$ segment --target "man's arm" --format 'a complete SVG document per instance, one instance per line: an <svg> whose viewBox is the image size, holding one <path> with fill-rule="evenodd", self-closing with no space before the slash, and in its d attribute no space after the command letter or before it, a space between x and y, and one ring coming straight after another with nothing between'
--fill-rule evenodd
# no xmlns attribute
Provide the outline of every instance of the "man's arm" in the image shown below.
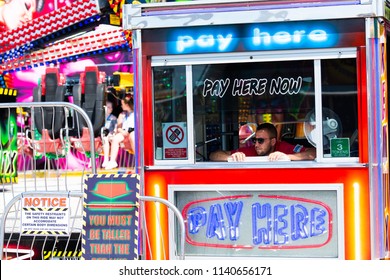
<svg viewBox="0 0 390 280"><path fill-rule="evenodd" d="M314 148L306 148L306 150L302 152L297 153L287 154L280 152L274 152L269 155L269 160L272 161L279 160L287 156L291 161L310 160L314 160L316 157L316 149Z"/></svg>
<svg viewBox="0 0 390 280"><path fill-rule="evenodd" d="M217 151L210 154L210 160L213 161L228 161L229 159L232 161L237 162L241 162L245 161L246 158L246 154L242 152L238 151L225 151L219 150L221 151Z"/></svg>
<svg viewBox="0 0 390 280"><path fill-rule="evenodd" d="M209 157L211 161L228 161L228 157L230 157L232 152L228 151L219 150L211 153L210 153Z"/></svg>
<svg viewBox="0 0 390 280"><path fill-rule="evenodd" d="M294 161L301 160L314 160L316 157L316 149L314 148L306 148L306 150L302 152L293 154L289 154L288 157L289 155L290 160Z"/></svg>

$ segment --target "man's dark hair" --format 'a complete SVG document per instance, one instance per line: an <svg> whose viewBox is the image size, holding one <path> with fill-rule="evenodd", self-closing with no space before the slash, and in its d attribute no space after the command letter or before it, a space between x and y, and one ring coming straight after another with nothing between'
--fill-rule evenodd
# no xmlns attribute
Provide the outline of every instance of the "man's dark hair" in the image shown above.
<svg viewBox="0 0 390 280"><path fill-rule="evenodd" d="M277 131L275 126L271 123L263 123L259 125L258 124L256 131L263 130L267 131L271 139L272 138L277 138Z"/></svg>

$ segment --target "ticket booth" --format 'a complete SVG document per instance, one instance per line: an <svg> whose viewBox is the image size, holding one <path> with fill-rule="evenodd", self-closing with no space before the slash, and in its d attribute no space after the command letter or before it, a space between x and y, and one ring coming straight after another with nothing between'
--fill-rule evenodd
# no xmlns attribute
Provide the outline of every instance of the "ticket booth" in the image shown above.
<svg viewBox="0 0 390 280"><path fill-rule="evenodd" d="M174 203L182 213L186 224L186 258L240 258L244 257L269 258L385 259L390 257L388 154L388 108L387 55L388 23L385 16L386 6L381 1L282 1L213 1L196 1L185 3L126 5L124 11L124 26L133 31L138 147L137 169L140 174L143 194L165 198ZM302 147L315 148L315 160L269 161L267 156L248 156L244 162L212 161L210 155L219 150L229 151L244 147L253 147L257 124L272 122L277 129L277 141L289 142L299 151ZM164 258L163 248L169 248L169 258L174 260L178 227L167 213L162 212L157 224L171 237L163 241L152 225L148 230L151 241L149 250ZM334 10L344 11L335 15Z"/></svg>

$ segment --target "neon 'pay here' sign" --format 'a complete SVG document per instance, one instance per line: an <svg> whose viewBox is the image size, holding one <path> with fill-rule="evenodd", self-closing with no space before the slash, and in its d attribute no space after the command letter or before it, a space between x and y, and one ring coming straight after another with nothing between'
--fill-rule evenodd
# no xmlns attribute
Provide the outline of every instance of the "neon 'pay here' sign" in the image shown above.
<svg viewBox="0 0 390 280"><path fill-rule="evenodd" d="M176 30L170 33L168 41L168 53L173 54L184 54L206 52L230 52L238 50L248 50L246 51L304 48L315 48L332 47L337 43L339 36L334 26L324 21L320 21L312 24L305 24L301 22L277 23L263 23L240 26L238 25L203 27L181 30Z"/></svg>
<svg viewBox="0 0 390 280"><path fill-rule="evenodd" d="M187 226L186 233L189 253L197 254L205 251L213 255L225 254L244 256L279 256L288 257L300 255L306 257L338 257L338 240L337 232L338 222L337 196L336 191L321 190L295 191L243 191L215 191L202 191L199 186L198 191L186 192L177 192L176 197Z"/></svg>

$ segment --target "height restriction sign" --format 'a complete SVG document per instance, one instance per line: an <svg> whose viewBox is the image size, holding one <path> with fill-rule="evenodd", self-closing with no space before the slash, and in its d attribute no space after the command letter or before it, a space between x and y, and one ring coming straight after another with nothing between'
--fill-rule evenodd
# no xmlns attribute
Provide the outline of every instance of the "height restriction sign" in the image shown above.
<svg viewBox="0 0 390 280"><path fill-rule="evenodd" d="M172 122L168 123L162 123L163 135L163 159L187 159L187 126L185 122Z"/></svg>

